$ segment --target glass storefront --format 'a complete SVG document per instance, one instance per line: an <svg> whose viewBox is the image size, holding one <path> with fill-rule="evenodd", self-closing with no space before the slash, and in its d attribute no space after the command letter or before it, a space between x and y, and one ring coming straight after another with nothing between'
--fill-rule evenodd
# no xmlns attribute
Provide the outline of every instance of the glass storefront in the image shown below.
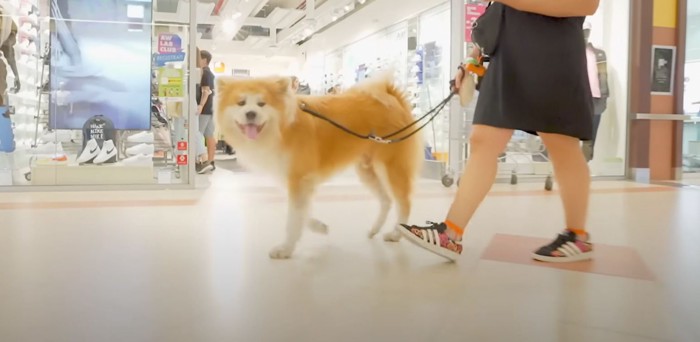
<svg viewBox="0 0 700 342"><path fill-rule="evenodd" d="M690 174L700 175L700 0L688 0L688 6L686 36L686 46L684 88L684 114L691 116L684 124L683 135L683 169L687 179Z"/></svg>
<svg viewBox="0 0 700 342"><path fill-rule="evenodd" d="M67 187L151 186L174 187L191 185L191 155L197 154L196 139L190 145L191 92L194 88L189 80L193 65L190 21L192 7L189 1L179 1L183 15L181 23L159 23L153 12L153 1L135 0L95 1L90 0L0 0L2 15L1 32L3 59L0 63L5 81L0 120L0 190L10 190L22 187L60 186Z"/></svg>

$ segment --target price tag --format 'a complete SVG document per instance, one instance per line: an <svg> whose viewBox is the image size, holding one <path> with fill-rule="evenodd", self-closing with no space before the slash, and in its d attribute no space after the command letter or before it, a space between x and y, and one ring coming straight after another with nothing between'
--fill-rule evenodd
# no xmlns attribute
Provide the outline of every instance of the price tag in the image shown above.
<svg viewBox="0 0 700 342"><path fill-rule="evenodd" d="M188 148L188 143L185 141L181 141L177 143L177 150L182 151L186 151Z"/></svg>

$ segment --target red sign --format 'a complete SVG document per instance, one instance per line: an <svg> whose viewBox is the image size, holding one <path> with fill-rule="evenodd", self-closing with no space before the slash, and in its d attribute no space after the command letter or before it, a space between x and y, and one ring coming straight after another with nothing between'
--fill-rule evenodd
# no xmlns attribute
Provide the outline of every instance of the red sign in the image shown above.
<svg viewBox="0 0 700 342"><path fill-rule="evenodd" d="M183 154L184 155L177 155L176 157L177 161L177 165L181 166L185 166L188 165L188 156Z"/></svg>
<svg viewBox="0 0 700 342"><path fill-rule="evenodd" d="M188 148L188 143L185 141L181 141L177 143L177 150L182 151L186 151Z"/></svg>
<svg viewBox="0 0 700 342"><path fill-rule="evenodd" d="M482 3L471 3L469 4L465 4L465 41L471 44L472 40L471 34L472 30L472 26L475 20L485 13L486 8L486 4Z"/></svg>

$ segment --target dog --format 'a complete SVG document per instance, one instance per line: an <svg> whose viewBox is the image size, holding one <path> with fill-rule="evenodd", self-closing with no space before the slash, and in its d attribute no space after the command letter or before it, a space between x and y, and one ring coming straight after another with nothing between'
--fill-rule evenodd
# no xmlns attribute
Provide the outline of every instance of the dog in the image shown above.
<svg viewBox="0 0 700 342"><path fill-rule="evenodd" d="M354 167L362 183L368 187L380 202L380 212L369 232L371 239L383 228L393 203L397 204L398 222L393 231L384 236L385 241L398 242L401 236L397 228L399 223L407 223L411 209L411 197L423 157L423 143L420 132L402 141L388 144L353 136L302 110L302 106L321 114L359 134L382 136L388 135L413 123L410 104L405 95L393 82L392 77L385 76L367 80L339 94L319 96L303 96L292 93L289 77L272 77L249 79L236 79L226 76L216 78L215 121L226 142L235 148L240 162L252 171L262 171L277 177L287 189L289 202L284 242L269 252L272 259L286 259L292 257L305 225L314 233L327 234L327 225L310 216L312 197L317 187L344 169ZM415 126L394 138L400 138L415 130Z"/></svg>

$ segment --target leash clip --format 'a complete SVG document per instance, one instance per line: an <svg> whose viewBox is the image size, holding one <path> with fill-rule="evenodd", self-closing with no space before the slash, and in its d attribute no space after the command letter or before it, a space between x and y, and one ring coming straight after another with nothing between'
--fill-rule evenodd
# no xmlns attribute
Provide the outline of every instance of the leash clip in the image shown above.
<svg viewBox="0 0 700 342"><path fill-rule="evenodd" d="M373 135L369 135L368 138L369 139L378 143L386 144L390 144L391 142L392 141Z"/></svg>

